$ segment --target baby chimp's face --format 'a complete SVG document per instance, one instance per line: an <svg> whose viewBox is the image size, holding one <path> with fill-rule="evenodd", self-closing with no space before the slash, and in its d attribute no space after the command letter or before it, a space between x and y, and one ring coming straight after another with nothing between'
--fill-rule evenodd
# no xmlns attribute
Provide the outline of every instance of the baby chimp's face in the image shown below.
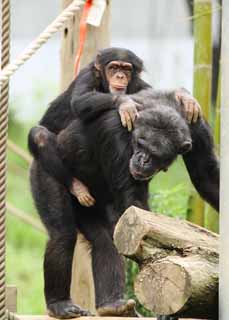
<svg viewBox="0 0 229 320"><path fill-rule="evenodd" d="M140 112L140 117L136 120L135 127L132 136L133 154L130 160L129 166L131 175L138 180L148 180L161 170L166 171L167 169L177 157L178 154L183 154L191 150L192 146L192 142L188 126L179 113L170 107L164 106L160 106L158 107L150 108Z"/></svg>

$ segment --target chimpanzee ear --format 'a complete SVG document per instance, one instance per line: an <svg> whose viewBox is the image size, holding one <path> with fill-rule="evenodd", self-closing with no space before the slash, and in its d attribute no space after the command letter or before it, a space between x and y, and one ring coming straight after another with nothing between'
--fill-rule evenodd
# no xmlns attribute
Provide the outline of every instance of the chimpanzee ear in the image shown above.
<svg viewBox="0 0 229 320"><path fill-rule="evenodd" d="M99 61L99 57L102 55L99 53L98 53L95 60L95 64L94 65L97 71L101 71L101 65Z"/></svg>
<svg viewBox="0 0 229 320"><path fill-rule="evenodd" d="M192 149L192 142L190 140L186 140L186 142L185 140L179 150L179 154L184 154L188 152Z"/></svg>

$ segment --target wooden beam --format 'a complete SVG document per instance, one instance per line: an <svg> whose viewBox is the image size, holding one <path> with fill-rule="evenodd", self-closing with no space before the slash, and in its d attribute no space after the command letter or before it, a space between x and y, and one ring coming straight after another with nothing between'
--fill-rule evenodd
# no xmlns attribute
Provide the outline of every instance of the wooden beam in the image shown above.
<svg viewBox="0 0 229 320"><path fill-rule="evenodd" d="M92 313L96 314L95 306L94 285L91 264L90 250L88 249L89 245L81 234L78 238L73 261L71 295L73 300L84 308L89 309ZM76 15L66 24L62 33L61 56L61 91L65 90L73 79L74 77L74 63L79 43L79 27L82 10L76 12ZM94 27L88 24L88 30L80 65L83 67L94 59L98 50L108 47L110 44L110 14L111 0L107 1L107 6L103 15L100 27ZM62 4L63 8L67 7L73 0L62 0Z"/></svg>

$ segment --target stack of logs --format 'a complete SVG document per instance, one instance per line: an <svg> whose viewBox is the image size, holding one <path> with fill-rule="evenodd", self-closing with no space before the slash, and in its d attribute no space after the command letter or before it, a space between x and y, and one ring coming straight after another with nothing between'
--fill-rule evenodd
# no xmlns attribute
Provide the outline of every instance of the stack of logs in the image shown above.
<svg viewBox="0 0 229 320"><path fill-rule="evenodd" d="M140 270L135 281L135 293L140 302L148 309L160 315L175 315L182 318L218 319L218 264L219 256L218 252L219 240L219 236L203 228L183 220L176 219L146 211L135 207L130 207L120 219L115 229L114 240L120 254L134 260L139 264Z"/></svg>

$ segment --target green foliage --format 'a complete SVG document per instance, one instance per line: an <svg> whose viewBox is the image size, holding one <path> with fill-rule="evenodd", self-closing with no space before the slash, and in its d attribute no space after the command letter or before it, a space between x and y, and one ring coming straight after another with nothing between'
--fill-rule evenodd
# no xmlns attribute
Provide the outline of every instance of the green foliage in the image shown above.
<svg viewBox="0 0 229 320"><path fill-rule="evenodd" d="M8 216L7 219L7 236L6 259L6 264L7 274L6 278L7 284L13 284L17 286L18 290L18 309L19 313L28 314L40 314L44 312L43 281L43 265L42 258L44 250L45 240L45 236L35 231L29 226L24 224L14 217Z"/></svg>
<svg viewBox="0 0 229 320"><path fill-rule="evenodd" d="M45 308L43 293L43 256L45 244L45 236L11 215L7 212L6 226L7 230L6 257L6 278L7 284L12 284L17 286L18 290L18 312L25 314L40 314L44 312ZM7 177L7 200L15 206L27 212L32 215L36 215L30 192L28 177L29 168L26 162L9 150L7 157L7 164L8 168ZM12 112L10 112L9 123L9 138L22 147L26 149L28 128L21 123L14 117Z"/></svg>
<svg viewBox="0 0 229 320"><path fill-rule="evenodd" d="M170 189L164 190L160 190L156 193L152 194L150 194L150 207L152 211L174 217L184 218L186 217L187 209L187 203L189 195L189 191L185 185L183 184L178 184Z"/></svg>

